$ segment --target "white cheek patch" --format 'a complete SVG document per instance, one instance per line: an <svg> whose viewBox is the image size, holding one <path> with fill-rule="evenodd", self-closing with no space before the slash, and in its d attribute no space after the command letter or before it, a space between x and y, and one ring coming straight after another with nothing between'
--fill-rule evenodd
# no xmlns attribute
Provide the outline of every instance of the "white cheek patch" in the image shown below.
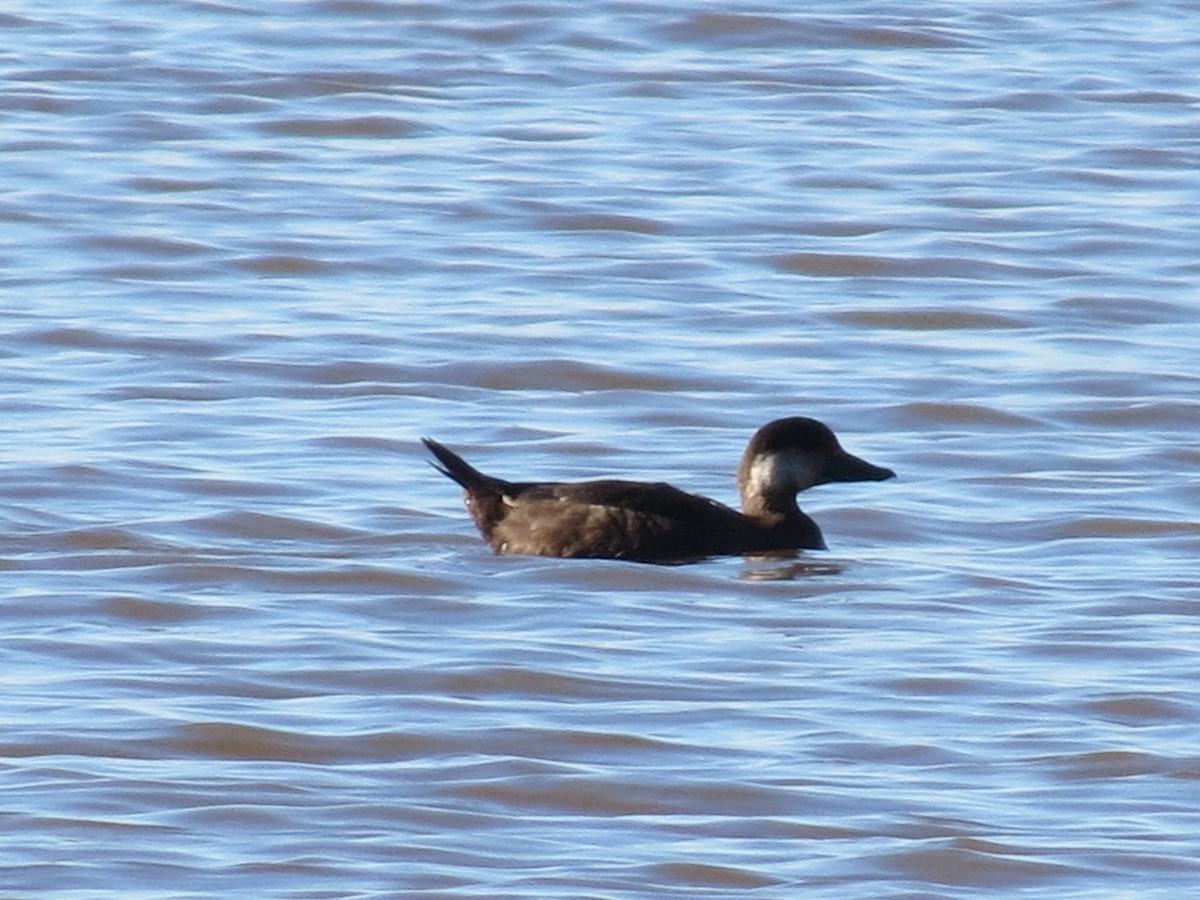
<svg viewBox="0 0 1200 900"><path fill-rule="evenodd" d="M802 453L771 453L758 457L751 465L748 478L750 490L761 495L766 495L782 489L801 491L818 483L819 468L811 455Z"/></svg>
<svg viewBox="0 0 1200 900"><path fill-rule="evenodd" d="M775 454L757 456L749 468L746 487L746 493L757 496L763 496L768 493L771 486L776 482L779 471L779 462Z"/></svg>

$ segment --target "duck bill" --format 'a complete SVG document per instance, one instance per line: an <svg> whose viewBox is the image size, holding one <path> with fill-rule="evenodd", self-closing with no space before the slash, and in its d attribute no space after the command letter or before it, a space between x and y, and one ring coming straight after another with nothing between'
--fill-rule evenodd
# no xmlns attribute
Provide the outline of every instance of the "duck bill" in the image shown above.
<svg viewBox="0 0 1200 900"><path fill-rule="evenodd" d="M832 482L880 481L896 477L894 470L873 465L848 453L843 452L828 463L825 473L825 481Z"/></svg>

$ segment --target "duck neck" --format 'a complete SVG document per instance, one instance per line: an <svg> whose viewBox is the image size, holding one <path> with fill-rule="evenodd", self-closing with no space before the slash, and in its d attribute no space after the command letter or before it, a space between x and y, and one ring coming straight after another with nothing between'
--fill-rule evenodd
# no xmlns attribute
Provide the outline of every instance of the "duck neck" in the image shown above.
<svg viewBox="0 0 1200 900"><path fill-rule="evenodd" d="M805 519L796 502L797 486L780 459L773 454L749 459L743 459L738 472L738 484L743 514L774 526Z"/></svg>

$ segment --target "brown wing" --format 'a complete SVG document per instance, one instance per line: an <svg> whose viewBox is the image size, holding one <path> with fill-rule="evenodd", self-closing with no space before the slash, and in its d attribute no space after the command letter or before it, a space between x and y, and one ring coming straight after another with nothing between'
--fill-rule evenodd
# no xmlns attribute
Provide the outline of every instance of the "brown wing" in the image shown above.
<svg viewBox="0 0 1200 900"><path fill-rule="evenodd" d="M746 525L743 516L727 506L664 484L612 480L579 483L517 484L504 499L507 508L503 520L495 525L492 543L499 551L573 557L597 557L663 561L696 557L725 552L737 544Z"/></svg>
<svg viewBox="0 0 1200 900"><path fill-rule="evenodd" d="M662 482L651 483L616 480L599 480L576 483L517 484L509 499L524 502L535 500L554 500L567 503L580 503L625 509L687 522L705 518L715 514L739 514L728 506L700 495L689 493Z"/></svg>

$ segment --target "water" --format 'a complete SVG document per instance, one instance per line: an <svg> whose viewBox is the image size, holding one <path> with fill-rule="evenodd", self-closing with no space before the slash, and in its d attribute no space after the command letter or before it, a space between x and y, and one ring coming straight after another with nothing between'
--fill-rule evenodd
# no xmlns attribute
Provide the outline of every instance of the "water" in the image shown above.
<svg viewBox="0 0 1200 900"><path fill-rule="evenodd" d="M3 14L3 353L1 883L5 897L269 897L1177 897L1200 885L1198 501L1200 308L1195 297L1200 129L1194 6L1099 3L1061 10L1005 1L896 8L860 1L813 13L782 3L119 3L10 5ZM899 472L898 481L821 487L801 497L833 548L790 564L726 558L680 567L491 556L416 440L429 433L491 472L515 478L660 477L731 502L733 468L749 434L767 419L800 413L829 421L852 452Z"/></svg>

